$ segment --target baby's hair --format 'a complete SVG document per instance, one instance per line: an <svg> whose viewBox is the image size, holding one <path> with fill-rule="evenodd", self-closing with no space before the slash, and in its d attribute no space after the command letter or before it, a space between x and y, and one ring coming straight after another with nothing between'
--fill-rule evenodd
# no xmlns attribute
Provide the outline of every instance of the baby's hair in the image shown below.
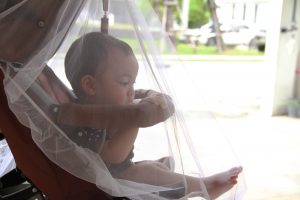
<svg viewBox="0 0 300 200"><path fill-rule="evenodd" d="M67 53L65 59L65 70L66 76L70 83L76 95L81 95L80 79L85 75L90 75L94 76L98 68L102 73L105 69L110 48L116 48L122 51L127 55L133 55L133 52L130 46L126 43L112 36L98 32L92 32L84 35L79 38L72 44Z"/></svg>

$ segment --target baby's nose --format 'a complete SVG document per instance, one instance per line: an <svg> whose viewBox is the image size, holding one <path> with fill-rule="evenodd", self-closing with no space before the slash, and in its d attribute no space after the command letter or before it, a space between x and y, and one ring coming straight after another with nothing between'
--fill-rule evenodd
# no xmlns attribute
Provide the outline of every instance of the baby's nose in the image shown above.
<svg viewBox="0 0 300 200"><path fill-rule="evenodd" d="M127 93L129 99L130 99L132 103L133 100L135 95L135 91L134 91L133 87L128 91L128 95Z"/></svg>

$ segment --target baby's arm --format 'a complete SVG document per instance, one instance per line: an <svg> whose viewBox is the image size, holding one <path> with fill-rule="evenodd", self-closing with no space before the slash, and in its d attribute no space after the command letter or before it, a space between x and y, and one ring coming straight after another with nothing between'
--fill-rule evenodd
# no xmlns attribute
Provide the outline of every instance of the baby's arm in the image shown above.
<svg viewBox="0 0 300 200"><path fill-rule="evenodd" d="M119 163L125 160L132 149L138 133L138 128L130 128L132 129L121 130L123 131L118 131L112 134L112 138L104 143L104 145L99 153L104 161L112 163ZM161 107L163 109L169 109L170 103L172 107L173 105L170 97L166 95L150 90L139 90L140 92L135 96L137 100L137 98L141 98L140 100L134 101L134 104L138 104L140 102L148 102L156 105Z"/></svg>
<svg viewBox="0 0 300 200"><path fill-rule="evenodd" d="M58 110L57 114L53 114L55 119L57 123L66 125L86 127L91 127L101 129L105 128L111 131L115 132L130 128L145 127L152 126L165 120L171 116L174 112L174 105L170 102L168 105L168 109L163 109L150 101L146 101L142 100L139 104L121 105L86 105L71 103L62 104Z"/></svg>
<svg viewBox="0 0 300 200"><path fill-rule="evenodd" d="M141 99L142 102L149 102L159 106L163 109L171 108L171 111L174 107L173 102L171 97L165 94L157 92L153 90L147 90L139 89L135 91L135 99Z"/></svg>
<svg viewBox="0 0 300 200"><path fill-rule="evenodd" d="M116 164L116 163L120 163L125 160L132 149L133 146L138 132L138 128L133 128L126 130L117 132L113 134L112 138L106 141L101 149L101 152L98 152L104 161Z"/></svg>

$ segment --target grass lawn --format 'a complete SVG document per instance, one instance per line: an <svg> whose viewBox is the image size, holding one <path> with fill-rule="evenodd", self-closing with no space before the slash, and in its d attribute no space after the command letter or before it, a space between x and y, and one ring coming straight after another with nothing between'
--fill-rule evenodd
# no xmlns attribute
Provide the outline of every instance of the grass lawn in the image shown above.
<svg viewBox="0 0 300 200"><path fill-rule="evenodd" d="M264 52L262 52L255 50L242 49L232 48L228 48L223 52L220 53L218 52L216 47L212 46L198 46L193 48L192 45L188 44L179 44L176 46L177 54L182 55L220 55L243 56L260 56L264 55Z"/></svg>

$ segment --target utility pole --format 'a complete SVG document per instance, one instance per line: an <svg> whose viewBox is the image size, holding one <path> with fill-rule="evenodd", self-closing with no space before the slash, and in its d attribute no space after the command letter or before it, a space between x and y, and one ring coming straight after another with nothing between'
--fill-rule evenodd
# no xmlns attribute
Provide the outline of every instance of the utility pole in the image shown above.
<svg viewBox="0 0 300 200"><path fill-rule="evenodd" d="M173 6L174 8L177 4L177 0L164 0L164 4L165 8L164 9L163 24L167 33L169 34L169 37L173 43L174 45L175 43L175 35L173 29L172 31L173 25Z"/></svg>
<svg viewBox="0 0 300 200"><path fill-rule="evenodd" d="M183 0L182 3L182 29L184 30L188 28L189 14L189 8L190 0Z"/></svg>
<svg viewBox="0 0 300 200"><path fill-rule="evenodd" d="M216 44L218 52L220 52L224 51L224 46L222 37L220 29L220 26L216 10L217 8L217 6L214 0L208 0L208 3L211 11L212 17L213 22L216 35Z"/></svg>

